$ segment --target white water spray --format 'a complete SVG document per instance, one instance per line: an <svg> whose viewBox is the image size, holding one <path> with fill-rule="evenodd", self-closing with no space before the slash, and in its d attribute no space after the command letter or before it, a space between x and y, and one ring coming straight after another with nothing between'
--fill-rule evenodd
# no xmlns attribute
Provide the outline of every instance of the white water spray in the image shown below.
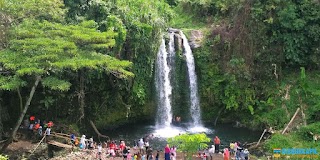
<svg viewBox="0 0 320 160"><path fill-rule="evenodd" d="M172 137L185 132L193 133L206 132L211 132L211 131L203 127L201 121L201 117L198 94L197 79L195 71L195 66L194 59L191 48L185 35L180 31L179 35L180 34L182 38L184 55L186 58L186 62L188 71L190 95L190 112L192 119L192 125L186 128L183 128L175 126L171 126L172 120L172 108L171 104L172 92L172 88L170 80L172 75L172 71L174 68L175 51L175 47L174 36L179 33L170 32L169 35L168 51L166 47L165 39L163 37L159 51L157 55L155 75L155 82L157 94L158 109L157 113L156 122L156 126L155 135L161 137Z"/></svg>
<svg viewBox="0 0 320 160"><path fill-rule="evenodd" d="M187 67L188 71L189 80L190 86L189 84L190 92L190 112L192 119L193 126L202 126L201 119L201 113L199 103L198 91L197 82L197 78L195 70L195 66L194 59L191 48L186 37L181 30L180 32L183 42L184 54L186 58Z"/></svg>
<svg viewBox="0 0 320 160"><path fill-rule="evenodd" d="M157 126L168 127L171 125L172 119L171 104L171 100L172 88L170 80L170 70L169 63L170 59L172 56L170 54L174 53L174 48L172 42L173 44L173 35L174 34L170 35L170 43L169 52L167 52L165 42L165 40L163 39L157 55L156 66L155 74L156 76L155 83L157 92L158 110L157 119L156 124Z"/></svg>

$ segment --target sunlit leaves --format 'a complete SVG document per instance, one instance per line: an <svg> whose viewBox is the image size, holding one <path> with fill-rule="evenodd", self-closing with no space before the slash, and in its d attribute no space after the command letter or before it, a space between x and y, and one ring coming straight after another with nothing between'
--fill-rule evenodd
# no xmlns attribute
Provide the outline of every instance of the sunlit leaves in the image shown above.
<svg viewBox="0 0 320 160"><path fill-rule="evenodd" d="M30 21L26 21L12 31L16 38L10 42L10 52L12 56L8 56L8 54L1 54L5 57L3 61L7 60L5 65L16 64L11 66L16 67L27 67L30 69L19 69L19 75L28 74L32 71L39 74L41 69L46 70L53 67L65 68L69 67L75 70L85 67L96 69L99 67L103 67L107 70L111 71L119 69L122 67L127 67L131 65L129 62L122 62L116 59L111 58L111 57L94 52L94 49L108 48L114 45L115 43L114 37L115 33L111 31L103 32L96 31L96 23L92 21L85 21L78 25L68 25L66 26L61 24L46 22ZM31 64L35 64L35 68L32 67ZM117 65L118 61L121 65ZM39 71L34 68L40 69Z"/></svg>
<svg viewBox="0 0 320 160"><path fill-rule="evenodd" d="M38 1L32 0L1 0L1 3L0 12L6 13L5 14L10 17L11 21L23 20L25 18L33 18L51 20L59 21L64 18L63 17L65 11L63 10L64 5L62 0L36 0Z"/></svg>
<svg viewBox="0 0 320 160"><path fill-rule="evenodd" d="M0 75L0 89L5 90L13 90L26 85L26 82L21 79L17 76L4 76Z"/></svg>
<svg viewBox="0 0 320 160"><path fill-rule="evenodd" d="M210 138L208 138L206 134L202 133L200 134L184 134L173 137L168 139L168 142L170 146L176 146L178 150L178 151L187 152L188 156L188 158L191 158L193 153L197 152L200 148L200 150L204 149L209 145L206 143L210 142Z"/></svg>
<svg viewBox="0 0 320 160"><path fill-rule="evenodd" d="M101 70L115 75L120 78L124 78L133 77L132 73L126 70L131 67L131 63L127 61L121 61L115 58L96 52L95 48L102 49L107 49L115 44L114 36L117 35L113 31L101 32L96 30L97 24L93 21L85 21L78 25L65 25L58 23L53 23L46 21L27 20L11 30L12 39L9 46L6 50L0 52L0 62L3 66L3 69L11 72L16 75L14 79L9 77L3 78L1 88L8 89L23 85L17 81L17 77L22 77L25 75L31 76L36 75L40 75L43 77L42 84L51 89L63 91L68 90L71 84L63 80L58 79L51 76L53 74L62 72L66 69L71 69L76 71L82 68L86 68L94 70Z"/></svg>
<svg viewBox="0 0 320 160"><path fill-rule="evenodd" d="M47 77L43 79L42 80L42 85L46 87L48 87L53 90L65 91L69 90L69 89L71 85L71 83L63 80L61 80L55 77Z"/></svg>

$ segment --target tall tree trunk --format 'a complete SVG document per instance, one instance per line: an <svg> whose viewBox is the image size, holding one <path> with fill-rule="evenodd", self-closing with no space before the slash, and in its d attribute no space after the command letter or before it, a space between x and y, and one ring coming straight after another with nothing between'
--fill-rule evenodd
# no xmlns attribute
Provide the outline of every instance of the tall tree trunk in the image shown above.
<svg viewBox="0 0 320 160"><path fill-rule="evenodd" d="M9 138L2 148L0 152L3 152L9 145L13 140L15 137L21 123L22 122L25 115L29 107L34 94L37 87L41 79L41 76L37 76L34 84L32 87L30 92L29 97L26 102L24 106L24 108L20 115L20 116L15 125L10 137Z"/></svg>
<svg viewBox="0 0 320 160"><path fill-rule="evenodd" d="M20 112L22 112L23 108L23 100L20 92L20 88L18 88L17 91L19 99L20 105L19 103L20 107Z"/></svg>
<svg viewBox="0 0 320 160"><path fill-rule="evenodd" d="M78 121L80 121L80 123L83 118L84 118L85 114L84 110L85 106L85 86L84 82L85 80L84 76L84 72L82 69L79 74L80 74L79 81L80 85L79 83L78 103L79 101L80 110L80 114L81 114Z"/></svg>

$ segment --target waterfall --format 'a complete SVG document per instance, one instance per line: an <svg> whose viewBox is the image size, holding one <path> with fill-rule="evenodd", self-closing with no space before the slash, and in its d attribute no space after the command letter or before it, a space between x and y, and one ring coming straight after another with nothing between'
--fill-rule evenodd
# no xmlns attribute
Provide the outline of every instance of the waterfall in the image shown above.
<svg viewBox="0 0 320 160"><path fill-rule="evenodd" d="M171 100L172 88L170 80L170 73L171 67L169 63L172 59L172 54L174 54L174 34L172 33L170 34L169 51L167 52L164 38L163 37L162 42L157 55L156 65L155 76L155 82L157 93L158 109L157 114L156 125L158 126L162 126L167 127L171 125L172 119L171 104Z"/></svg>
<svg viewBox="0 0 320 160"><path fill-rule="evenodd" d="M194 59L191 48L186 37L181 30L180 33L182 38L184 51L184 54L186 58L187 67L188 71L189 80L190 86L189 84L190 94L190 113L192 118L192 122L194 126L202 126L201 119L201 113L199 103L198 91L197 82L197 77L195 71L195 66Z"/></svg>
<svg viewBox="0 0 320 160"><path fill-rule="evenodd" d="M202 127L197 84L197 79L195 71L195 66L194 59L191 48L186 37L182 32L178 30L173 29L169 31L169 37L168 48L166 48L166 43L164 38L162 38L160 47L157 55L155 71L155 82L157 94L157 101L158 109L156 119L156 125L157 129L155 133L156 135L160 135L164 137L167 137L185 132L183 129L175 126L171 126L172 121L173 117L172 112L172 94L173 88L171 82L175 65L175 38L182 40L182 46L187 66L189 83L188 85L190 92L190 112L192 119L192 125L188 127L186 131L191 132L206 132L207 130Z"/></svg>

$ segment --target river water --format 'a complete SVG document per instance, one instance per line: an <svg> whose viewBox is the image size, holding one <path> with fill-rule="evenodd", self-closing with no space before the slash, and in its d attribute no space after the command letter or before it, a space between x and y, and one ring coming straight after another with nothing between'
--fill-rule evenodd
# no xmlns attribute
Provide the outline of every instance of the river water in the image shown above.
<svg viewBox="0 0 320 160"><path fill-rule="evenodd" d="M193 129L188 128L189 124L181 124L178 126L173 126L169 128L165 128L159 129L153 124L140 123L138 124L134 124L123 126L119 128L111 130L107 130L103 131L103 134L108 135L112 140L116 140L118 144L120 140L125 140L126 144L130 146L134 146L134 142L146 136L153 134L153 138L150 140L150 144L154 149L161 150L163 149L166 143L166 139L169 137L172 137L179 134L187 133L191 133L199 132L199 129ZM228 147L230 142L238 141L243 144L247 142L248 143L253 142L258 140L262 132L256 131L252 131L248 129L244 128L236 128L229 124L226 124L214 126L210 124L205 124L204 127L206 128L201 128L200 130L204 131L211 140L215 136L219 137L221 141L221 144ZM210 145L214 142L210 142L209 145Z"/></svg>

